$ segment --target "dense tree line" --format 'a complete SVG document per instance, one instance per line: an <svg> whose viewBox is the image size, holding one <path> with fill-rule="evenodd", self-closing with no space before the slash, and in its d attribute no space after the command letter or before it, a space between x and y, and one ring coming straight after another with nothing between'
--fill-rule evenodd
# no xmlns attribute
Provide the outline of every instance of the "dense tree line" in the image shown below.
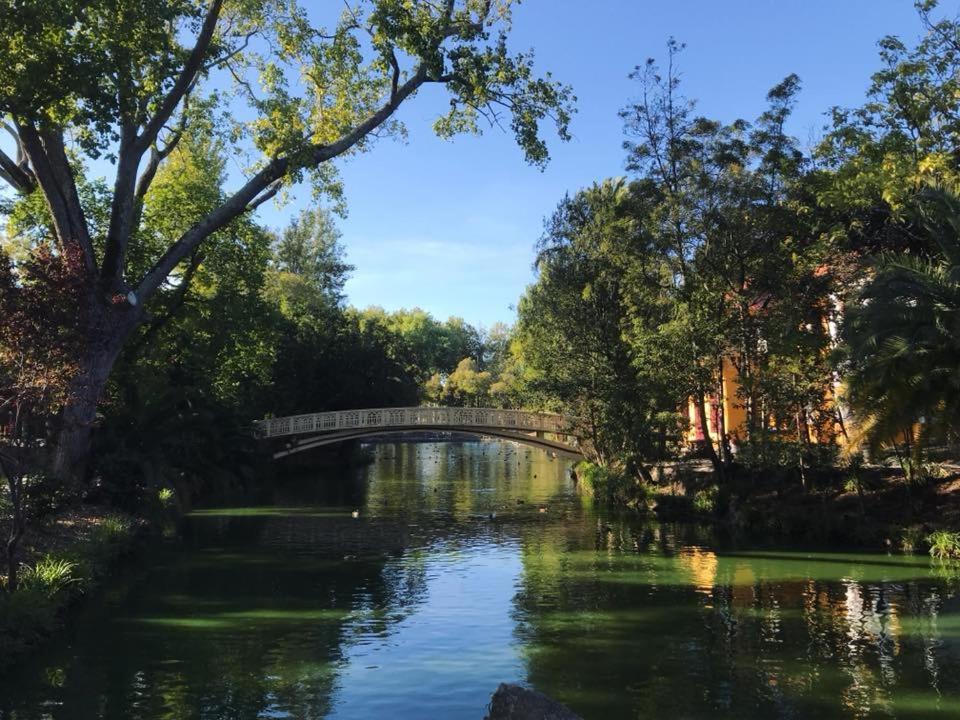
<svg viewBox="0 0 960 720"><path fill-rule="evenodd" d="M513 356L523 371L525 401L544 407L564 408L586 418L592 430L594 460L644 478L654 464L685 451L690 427L712 428L713 441L699 444L721 480L733 464L793 468L803 481L810 465L838 462L836 448L894 450L911 478L923 467L924 446L956 442L958 368L956 270L960 226L958 121L960 117L960 24L934 18L935 3L917 5L925 33L913 48L894 36L880 41L881 64L862 107L832 109L822 138L806 150L785 130L802 84L793 74L768 92L768 107L757 119L728 122L699 115L679 83L683 45L671 40L663 68L653 59L634 71L639 99L623 108L627 177L602 181L563 200L547 222L537 258L537 279L521 300ZM725 392L744 416L736 425L723 413Z"/></svg>

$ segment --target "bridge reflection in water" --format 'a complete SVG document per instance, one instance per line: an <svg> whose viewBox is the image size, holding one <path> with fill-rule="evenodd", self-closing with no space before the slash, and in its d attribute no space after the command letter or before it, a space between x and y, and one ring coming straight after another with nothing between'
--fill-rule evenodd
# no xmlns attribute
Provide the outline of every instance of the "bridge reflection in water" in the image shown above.
<svg viewBox="0 0 960 720"><path fill-rule="evenodd" d="M274 453L274 458L280 458L321 446L357 439L404 433L430 431L456 432L511 440L578 456L583 454L581 447L582 423L578 418L557 414L486 408L428 407L401 407L334 411L265 419L255 424L256 437L263 439L289 438L284 447Z"/></svg>

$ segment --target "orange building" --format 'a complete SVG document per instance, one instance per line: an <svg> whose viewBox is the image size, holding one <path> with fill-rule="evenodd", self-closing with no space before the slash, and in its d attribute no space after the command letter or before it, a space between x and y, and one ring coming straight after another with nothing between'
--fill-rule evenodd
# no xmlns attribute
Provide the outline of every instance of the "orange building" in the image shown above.
<svg viewBox="0 0 960 720"><path fill-rule="evenodd" d="M688 445L697 445L703 443L709 437L715 447L719 447L721 422L726 433L732 438L745 438L747 434L746 421L746 411L739 396L740 387L738 370L728 358L724 358L722 363L723 375L719 393L722 397L708 396L705 401L707 420L707 428L703 428L694 399L690 398L687 405L688 430L686 440Z"/></svg>
<svg viewBox="0 0 960 720"><path fill-rule="evenodd" d="M731 360L724 357L722 365L722 379L718 392L707 396L705 400L707 428L701 423L695 400L688 398L686 445L691 446L700 445L709 439L719 453L724 432L736 446L749 437L747 414L740 392L739 371ZM831 416L833 421L827 423L828 429L824 430L821 423L819 432L805 417L802 422L794 418L781 419L769 418L769 428L779 430L783 438L795 441L805 435L805 442L816 443L836 443L842 445L846 443L847 432L838 402L839 384L835 383L833 387L824 388L820 407L814 409L822 417Z"/></svg>

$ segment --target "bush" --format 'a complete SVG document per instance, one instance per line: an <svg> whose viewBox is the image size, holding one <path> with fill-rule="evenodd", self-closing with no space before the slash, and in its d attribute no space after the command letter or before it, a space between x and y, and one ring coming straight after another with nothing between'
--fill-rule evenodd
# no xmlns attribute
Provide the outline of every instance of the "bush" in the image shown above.
<svg viewBox="0 0 960 720"><path fill-rule="evenodd" d="M696 492L693 498L692 505L694 512L703 515L711 515L716 513L719 490L717 486L710 486L709 488L703 489Z"/></svg>
<svg viewBox="0 0 960 720"><path fill-rule="evenodd" d="M930 548L929 553L934 557L941 559L960 559L960 532L942 531L936 531L927 536L926 541Z"/></svg>
<svg viewBox="0 0 960 720"><path fill-rule="evenodd" d="M0 592L0 672L14 663L18 657L54 632L60 623L63 612L79 594L105 572L131 542L134 526L130 519L117 516L102 517L86 538L79 539L63 556L46 555L32 566L22 568L18 590L14 593Z"/></svg>
<svg viewBox="0 0 960 720"><path fill-rule="evenodd" d="M77 502L82 496L82 491L78 486L63 483L59 480L43 475L32 475L25 478L25 492L27 500L27 512L33 521L42 520L50 517L67 507Z"/></svg>
<svg viewBox="0 0 960 720"><path fill-rule="evenodd" d="M645 509L651 509L656 494L648 485L621 471L584 461L575 466L575 474L578 485L584 492L602 501Z"/></svg>

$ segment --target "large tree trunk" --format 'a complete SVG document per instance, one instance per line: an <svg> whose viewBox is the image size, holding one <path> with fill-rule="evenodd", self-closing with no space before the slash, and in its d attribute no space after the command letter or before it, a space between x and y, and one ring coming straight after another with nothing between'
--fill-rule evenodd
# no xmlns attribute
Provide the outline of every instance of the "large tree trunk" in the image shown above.
<svg viewBox="0 0 960 720"><path fill-rule="evenodd" d="M125 342L140 320L142 314L125 303L118 308L102 307L93 310L92 317L78 360L78 369L68 388L68 396L60 417L49 462L49 473L64 482L80 482L86 480L98 405L117 358Z"/></svg>

